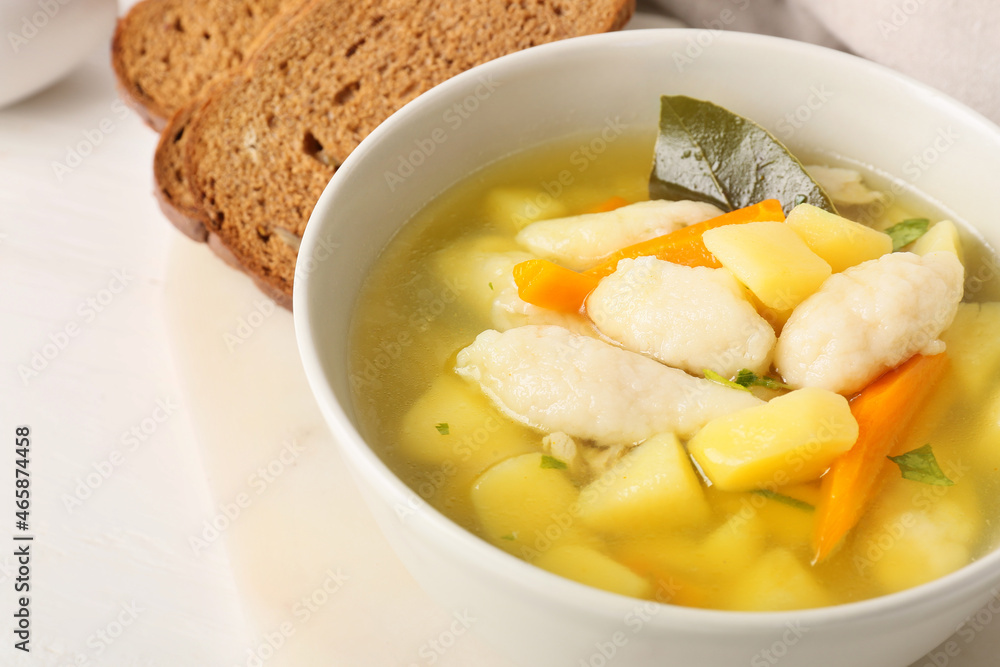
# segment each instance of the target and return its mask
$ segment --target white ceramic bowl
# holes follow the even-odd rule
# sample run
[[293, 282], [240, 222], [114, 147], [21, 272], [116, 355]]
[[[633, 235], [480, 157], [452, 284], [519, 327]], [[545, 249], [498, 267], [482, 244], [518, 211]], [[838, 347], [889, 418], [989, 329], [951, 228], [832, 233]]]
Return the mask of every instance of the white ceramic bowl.
[[[444, 605], [473, 614], [475, 629], [523, 665], [580, 667], [600, 665], [718, 667], [771, 665], [778, 657], [782, 667], [894, 667], [908, 665], [950, 635], [965, 616], [982, 606], [1000, 581], [1000, 553], [995, 553], [943, 579], [897, 594], [848, 605], [788, 613], [741, 613], [700, 610], [648, 603], [585, 587], [530, 566], [472, 536], [426, 505], [385, 466], [359, 435], [348, 385], [348, 333], [356, 296], [369, 268], [398, 228], [430, 199], [481, 166], [522, 148], [584, 132], [595, 136], [611, 121], [635, 128], [656, 126], [659, 94], [682, 94], [712, 100], [760, 122], [794, 147], [847, 156], [908, 181], [979, 228], [988, 240], [1000, 242], [1000, 223], [995, 208], [996, 175], [1000, 173], [1000, 129], [942, 94], [876, 65], [839, 52], [769, 37], [680, 30], [657, 30], [601, 35], [551, 44], [493, 61], [438, 86], [395, 114], [368, 137], [339, 170], [316, 205], [301, 247], [294, 299], [295, 326], [305, 370], [319, 404], [382, 530], [418, 581]], [[459, 122], [447, 111], [458, 102], [473, 110]]]
[[113, 32], [117, 11], [117, 0], [1, 0], [0, 5], [0, 33], [3, 37], [0, 58], [0, 108], [39, 91], [65, 75], [94, 50], [98, 43], [108, 43]]

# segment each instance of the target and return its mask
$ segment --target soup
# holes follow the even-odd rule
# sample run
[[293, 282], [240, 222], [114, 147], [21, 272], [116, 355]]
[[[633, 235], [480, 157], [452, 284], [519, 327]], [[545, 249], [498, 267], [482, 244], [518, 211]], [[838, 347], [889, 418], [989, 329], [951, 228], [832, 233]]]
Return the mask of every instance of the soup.
[[[814, 179], [826, 187], [843, 218], [806, 204], [787, 211], [756, 211], [754, 220], [708, 225], [723, 212], [704, 202], [648, 202], [651, 134], [615, 138], [583, 137], [527, 150], [485, 167], [431, 202], [406, 225], [383, 252], [361, 292], [352, 327], [352, 389], [362, 433], [388, 465], [426, 502], [494, 546], [554, 573], [613, 592], [694, 607], [740, 610], [798, 609], [844, 603], [895, 592], [938, 578], [973, 561], [994, 546], [1000, 460], [999, 303], [995, 303], [992, 256], [976, 235], [917, 194], [845, 162], [808, 154]], [[895, 320], [868, 324], [884, 328], [908, 318], [928, 336], [912, 349], [887, 350], [876, 364], [877, 335], [863, 340], [870, 346], [822, 369], [817, 338], [840, 341], [864, 328], [861, 319], [847, 327], [838, 310], [866, 280], [874, 294], [893, 281], [907, 283]], [[696, 268], [645, 255], [614, 257], [603, 276], [582, 279], [613, 251], [686, 229], [697, 230], [715, 265]], [[798, 267], [791, 278], [778, 276], [769, 263]], [[700, 328], [701, 335], [673, 331], [680, 320]], [[539, 258], [556, 266], [527, 273]], [[534, 279], [543, 305], [529, 303]], [[848, 217], [864, 223], [864, 231], [845, 226]], [[648, 290], [649, 280], [676, 290]], [[838, 233], [850, 242], [830, 245]], [[667, 217], [670, 229], [653, 229]]]

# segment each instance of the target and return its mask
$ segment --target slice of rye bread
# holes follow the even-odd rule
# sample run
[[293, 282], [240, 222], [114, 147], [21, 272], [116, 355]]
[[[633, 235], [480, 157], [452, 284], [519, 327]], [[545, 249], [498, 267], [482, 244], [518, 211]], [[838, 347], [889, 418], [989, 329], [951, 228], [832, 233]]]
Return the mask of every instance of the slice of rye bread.
[[[177, 228], [190, 238], [198, 242], [207, 242], [211, 250], [225, 262], [238, 270], [246, 270], [227, 247], [221, 243], [217, 235], [209, 232], [205, 224], [205, 215], [197, 205], [188, 185], [186, 171], [183, 164], [183, 156], [187, 134], [186, 130], [191, 118], [204, 102], [204, 95], [210, 95], [213, 88], [211, 84], [204, 93], [179, 109], [171, 118], [160, 137], [154, 161], [155, 194], [162, 212]], [[274, 301], [285, 308], [291, 309], [291, 300], [289, 295], [260, 280], [256, 275], [246, 272], [261, 290]], [[290, 242], [297, 243], [297, 239], [289, 238]]]
[[207, 241], [208, 234], [204, 222], [204, 215], [198, 205], [188, 184], [183, 158], [188, 135], [187, 128], [192, 116], [204, 102], [201, 97], [197, 97], [174, 113], [161, 134], [156, 150], [153, 165], [155, 185], [154, 192], [161, 210], [171, 223], [191, 239], [201, 242]]
[[282, 13], [299, 8], [304, 0], [142, 0], [119, 20], [112, 42], [111, 59], [121, 97], [151, 126], [159, 132], [177, 109], [196, 95], [206, 83], [240, 65], [258, 40], [272, 28], [272, 21]]
[[312, 209], [335, 170], [364, 137], [393, 112], [424, 91], [469, 68], [514, 51], [565, 38], [623, 28], [634, 10], [634, 0], [413, 0], [337, 2], [313, 0], [279, 30], [274, 30], [224, 88], [214, 92], [187, 125], [184, 163], [191, 192], [208, 230], [267, 291], [291, 297], [298, 244]]

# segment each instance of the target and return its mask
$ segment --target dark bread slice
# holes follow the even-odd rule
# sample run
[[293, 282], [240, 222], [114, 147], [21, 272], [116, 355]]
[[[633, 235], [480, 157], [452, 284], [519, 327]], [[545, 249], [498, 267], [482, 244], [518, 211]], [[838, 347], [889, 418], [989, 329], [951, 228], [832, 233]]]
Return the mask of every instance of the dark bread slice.
[[[207, 232], [204, 214], [197, 205], [191, 193], [183, 163], [183, 156], [187, 126], [191, 118], [205, 102], [200, 96], [178, 110], [167, 124], [158, 144], [154, 161], [155, 193], [162, 212], [179, 230], [196, 242], [207, 242], [210, 249], [228, 265], [243, 272], [244, 268], [228, 248], [221, 242], [216, 234]], [[290, 296], [265, 283], [252, 274], [248, 274], [262, 291], [284, 308], [291, 308]]]
[[[203, 242], [208, 241], [208, 233], [205, 224], [205, 214], [199, 207], [189, 188], [184, 158], [188, 124], [193, 116], [215, 89], [225, 85], [228, 73], [215, 78], [204, 85], [199, 94], [174, 112], [163, 129], [156, 149], [153, 166], [155, 184], [154, 193], [162, 212], [184, 234], [196, 241]], [[288, 10], [272, 18], [268, 30], [276, 28], [285, 22], [294, 20], [295, 11]], [[266, 31], [251, 44], [251, 50], [266, 37]], [[217, 249], [220, 244], [213, 244]]]
[[156, 149], [153, 166], [155, 184], [154, 193], [161, 209], [167, 219], [186, 235], [196, 241], [203, 242], [207, 241], [208, 232], [205, 226], [205, 215], [198, 206], [189, 186], [184, 164], [184, 152], [188, 135], [187, 128], [192, 116], [204, 102], [201, 98], [196, 98], [176, 111], [168, 122], [162, 133]]
[[270, 28], [272, 20], [283, 12], [301, 6], [303, 0], [144, 0], [134, 6], [118, 23], [112, 42], [111, 58], [121, 97], [152, 127], [160, 131], [175, 111], [199, 92], [209, 81], [241, 64], [256, 40]]
[[336, 169], [363, 138], [394, 111], [429, 88], [469, 68], [508, 53], [564, 38], [621, 29], [634, 11], [634, 0], [415, 0], [336, 2], [312, 1], [282, 27], [271, 32], [242, 69], [222, 88], [215, 91], [188, 124], [185, 164], [193, 195], [209, 229], [249, 273], [272, 289], [291, 297], [298, 244], [314, 204]]

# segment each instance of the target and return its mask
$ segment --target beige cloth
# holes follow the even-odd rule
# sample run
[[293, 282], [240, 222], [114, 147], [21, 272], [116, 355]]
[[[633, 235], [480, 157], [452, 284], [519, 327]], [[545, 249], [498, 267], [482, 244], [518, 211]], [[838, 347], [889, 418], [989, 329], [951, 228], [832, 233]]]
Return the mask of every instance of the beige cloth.
[[947, 93], [1000, 125], [1000, 0], [644, 0], [639, 6], [646, 10], [657, 10], [681, 20], [690, 27], [725, 29], [776, 35], [844, 49], [888, 66]]

